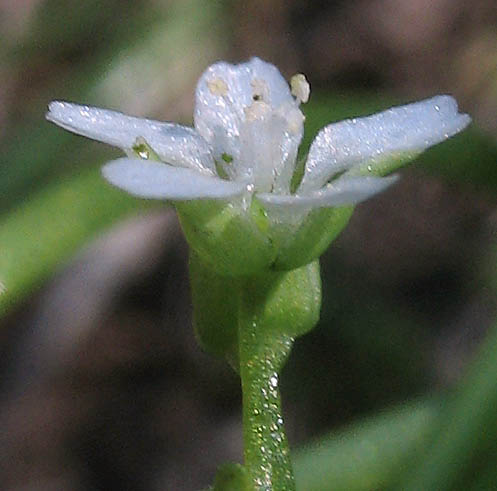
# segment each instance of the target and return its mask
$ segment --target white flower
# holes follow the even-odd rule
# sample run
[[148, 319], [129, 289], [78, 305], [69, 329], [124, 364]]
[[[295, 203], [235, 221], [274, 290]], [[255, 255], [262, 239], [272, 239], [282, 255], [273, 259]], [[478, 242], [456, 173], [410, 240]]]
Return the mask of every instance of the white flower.
[[295, 179], [296, 157], [303, 133], [304, 116], [298, 106], [309, 98], [309, 85], [302, 74], [296, 75], [289, 86], [276, 67], [257, 58], [235, 66], [221, 61], [209, 67], [200, 78], [196, 91], [194, 128], [128, 116], [118, 112], [64, 102], [51, 102], [47, 119], [75, 133], [119, 147], [129, 155], [104, 165], [103, 174], [108, 181], [136, 196], [169, 200], [177, 203], [186, 200], [218, 200], [236, 204], [248, 213], [254, 197], [263, 208], [271, 227], [297, 229], [313, 209], [336, 207], [358, 203], [383, 190], [394, 181], [396, 177], [378, 177], [382, 166], [394, 160], [411, 159], [428, 147], [440, 142], [460, 131], [471, 121], [468, 115], [458, 113], [456, 101], [451, 96], [437, 96], [427, 100], [395, 108], [367, 117], [347, 120], [329, 125], [321, 130], [311, 145], [301, 180]]

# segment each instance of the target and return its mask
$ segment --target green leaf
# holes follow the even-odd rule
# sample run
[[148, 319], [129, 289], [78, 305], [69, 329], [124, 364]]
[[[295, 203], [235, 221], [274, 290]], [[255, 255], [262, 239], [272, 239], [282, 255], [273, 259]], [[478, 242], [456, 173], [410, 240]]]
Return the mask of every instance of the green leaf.
[[455, 392], [449, 397], [441, 411], [433, 437], [431, 446], [423, 457], [422, 462], [412, 468], [407, 480], [401, 484], [403, 490], [439, 491], [457, 489], [469, 489], [465, 487], [457, 487], [464, 481], [471, 482], [487, 458], [489, 463], [495, 463], [497, 435], [497, 420], [496, 416], [497, 398], [497, 324], [489, 334], [466, 375]]
[[343, 430], [335, 432], [307, 445], [294, 454], [294, 467], [297, 489], [308, 491], [367, 491], [385, 489], [397, 475], [399, 471], [405, 464], [406, 455], [414, 454], [420, 451], [427, 440], [438, 412], [436, 403], [428, 400], [404, 405], [356, 423]]
[[62, 179], [36, 194], [6, 215], [0, 217], [0, 281], [5, 285], [6, 291], [0, 295], [0, 315], [13, 307], [49, 276], [60, 262], [67, 258], [99, 231], [107, 227], [124, 216], [143, 208], [153, 203], [133, 198], [107, 184], [100, 175], [99, 169], [92, 168], [67, 179]]
[[248, 473], [242, 465], [235, 463], [227, 463], [220, 466], [216, 474], [213, 491], [251, 491]]

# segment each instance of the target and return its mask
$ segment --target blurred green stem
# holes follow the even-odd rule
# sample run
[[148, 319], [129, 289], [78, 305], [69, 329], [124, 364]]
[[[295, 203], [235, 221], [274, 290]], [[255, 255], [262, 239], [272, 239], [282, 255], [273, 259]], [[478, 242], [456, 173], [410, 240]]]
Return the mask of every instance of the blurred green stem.
[[278, 386], [279, 378], [278, 372], [289, 354], [293, 341], [292, 337], [274, 330], [265, 324], [261, 309], [254, 297], [251, 286], [247, 283], [241, 293], [239, 323], [239, 357], [243, 399], [243, 432], [245, 465], [254, 489], [259, 490], [284, 490], [291, 491], [295, 489], [294, 479], [288, 444], [283, 425], [280, 394]]

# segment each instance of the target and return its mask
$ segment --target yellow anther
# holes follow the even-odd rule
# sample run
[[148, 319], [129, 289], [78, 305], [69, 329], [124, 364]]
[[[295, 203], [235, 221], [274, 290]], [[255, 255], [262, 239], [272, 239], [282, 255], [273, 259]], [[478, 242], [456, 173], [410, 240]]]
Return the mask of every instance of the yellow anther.
[[298, 100], [300, 102], [305, 103], [309, 100], [310, 90], [310, 86], [306, 78], [303, 74], [296, 74], [290, 79], [291, 92]]

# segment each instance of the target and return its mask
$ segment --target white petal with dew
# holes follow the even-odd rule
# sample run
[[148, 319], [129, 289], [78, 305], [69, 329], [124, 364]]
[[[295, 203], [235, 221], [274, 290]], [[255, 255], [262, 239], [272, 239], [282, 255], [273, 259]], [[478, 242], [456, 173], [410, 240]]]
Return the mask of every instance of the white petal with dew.
[[[253, 58], [245, 63], [234, 65], [224, 62], [219, 62], [212, 65], [202, 74], [197, 85], [194, 119], [196, 130], [213, 146], [215, 157], [218, 161], [222, 152], [229, 154], [236, 161], [239, 156], [239, 138], [241, 125], [245, 119], [245, 108], [249, 107], [254, 101], [254, 96], [261, 97], [263, 101], [274, 108], [288, 100], [293, 100], [287, 83], [275, 66], [257, 58]], [[216, 143], [222, 141], [222, 147]]]
[[288, 207], [288, 214], [298, 210], [326, 207], [333, 207], [356, 204], [365, 200], [383, 191], [397, 180], [397, 176], [390, 176], [385, 178], [375, 177], [354, 177], [338, 179], [320, 190], [305, 194], [285, 195], [278, 195], [269, 193], [257, 194], [257, 197], [267, 209]]
[[[240, 158], [237, 173], [238, 178], [250, 180], [254, 183], [257, 190], [261, 192], [277, 191], [285, 193], [290, 191], [290, 181], [294, 170], [296, 154], [303, 132], [303, 116], [294, 101], [280, 105], [277, 110], [271, 110], [269, 105], [261, 101], [255, 101], [246, 111], [250, 116], [242, 125], [240, 131]], [[264, 111], [263, 107], [270, 108]]]
[[380, 161], [390, 154], [409, 153], [415, 155], [423, 150], [444, 140], [464, 129], [472, 121], [468, 115], [459, 113], [456, 100], [452, 96], [442, 95], [418, 102], [393, 108], [367, 117], [350, 119], [327, 126], [321, 130], [311, 145], [300, 190], [305, 191], [319, 188], [337, 172], [370, 161]]
[[275, 166], [275, 174], [273, 191], [277, 193], [288, 194], [290, 191], [290, 186], [295, 167], [298, 150], [304, 131], [304, 124], [305, 118], [301, 111], [292, 101], [281, 105], [276, 112], [277, 117], [284, 119], [285, 123], [285, 129], [283, 134], [278, 141], [276, 136], [273, 141], [273, 145], [278, 144], [278, 157], [279, 161]]
[[214, 163], [210, 148], [206, 141], [193, 129], [176, 124], [151, 120], [129, 116], [119, 112], [65, 102], [55, 101], [50, 103], [48, 112], [46, 116], [48, 120], [74, 133], [118, 147], [129, 152], [135, 143], [138, 137], [142, 137], [158, 155], [163, 161], [173, 165], [192, 168], [209, 175], [215, 174]]
[[246, 185], [223, 180], [217, 177], [204, 175], [190, 169], [171, 166], [160, 162], [138, 159], [121, 158], [110, 162], [103, 166], [102, 171], [103, 176], [112, 184], [138, 197], [170, 200], [175, 201], [199, 199], [223, 199], [242, 194], [246, 191]]

